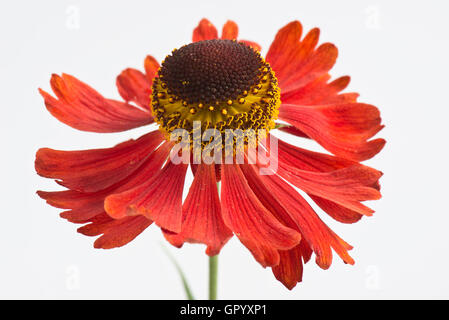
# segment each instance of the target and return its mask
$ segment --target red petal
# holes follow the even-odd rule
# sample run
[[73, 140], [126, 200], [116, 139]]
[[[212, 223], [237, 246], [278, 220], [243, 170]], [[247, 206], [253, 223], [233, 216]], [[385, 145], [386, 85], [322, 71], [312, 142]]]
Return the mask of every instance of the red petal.
[[312, 29], [301, 42], [302, 26], [297, 20], [280, 29], [270, 48], [266, 59], [271, 65], [277, 76], [282, 93], [285, 94], [291, 91], [302, 87], [312, 81], [328, 73], [326, 72], [331, 69], [335, 62], [338, 54], [338, 51], [334, 45], [329, 43], [323, 44], [315, 50], [319, 37], [319, 28]]
[[97, 192], [87, 193], [70, 190], [53, 192], [48, 192], [38, 191], [38, 195], [47, 201], [47, 203], [58, 208], [70, 209], [72, 210], [61, 213], [61, 217], [75, 223], [83, 223], [96, 216], [104, 213], [104, 200], [108, 195], [125, 191], [135, 187], [147, 181], [158, 172], [167, 158], [171, 148], [171, 143], [163, 143], [157, 150], [152, 153], [144, 163], [127, 178], [108, 188]]
[[199, 242], [208, 245], [206, 253], [211, 256], [218, 254], [223, 246], [228, 240], [232, 236], [232, 232], [226, 226], [221, 215], [220, 201], [216, 184], [214, 165], [209, 165], [201, 163], [198, 168], [186, 199], [183, 206], [183, 219], [181, 232], [175, 235], [165, 234], [166, 238], [178, 246], [184, 241], [193, 242]]
[[222, 35], [221, 39], [225, 39], [234, 40], [238, 38], [238, 26], [234, 21], [228, 20], [224, 26], [223, 27], [222, 31]]
[[146, 76], [138, 70], [129, 68], [126, 69], [117, 77], [116, 82], [119, 92], [123, 99], [127, 102], [133, 102], [137, 104], [141, 107], [148, 110], [151, 103], [151, 91], [152, 93], [151, 85]]
[[222, 209], [223, 218], [226, 224], [237, 236], [241, 241], [252, 253], [257, 261], [264, 267], [269, 266], [277, 265], [280, 259], [278, 250], [286, 250], [291, 248], [298, 244], [300, 240], [300, 235], [295, 231], [282, 225], [260, 202], [248, 185], [241, 171], [237, 165], [222, 165], [222, 189], [221, 193]]
[[[281, 140], [278, 140], [279, 156], [279, 161], [293, 167], [304, 170], [316, 172], [328, 172], [351, 166], [359, 166], [364, 168], [367, 170], [375, 170], [352, 161], [299, 148], [286, 143]], [[346, 208], [326, 199], [309, 194], [309, 195], [325, 212], [338, 221], [345, 223], [353, 223], [361, 219], [362, 215], [359, 213]], [[365, 215], [370, 215], [374, 212], [371, 210], [366, 210]], [[378, 182], [376, 181], [371, 187], [378, 190], [377, 186]]]
[[282, 283], [290, 290], [294, 288], [298, 282], [302, 282], [303, 270], [303, 263], [307, 262], [310, 257], [311, 252], [312, 252], [306, 241], [302, 240], [299, 245], [292, 249], [285, 251], [279, 251], [280, 257], [280, 261], [279, 265], [272, 267], [273, 274], [275, 275], [276, 279]]
[[302, 27], [299, 21], [293, 21], [285, 26], [281, 29], [277, 33], [274, 40], [271, 45], [266, 56], [266, 61], [270, 63], [271, 67], [275, 70], [278, 81], [280, 75], [286, 66], [288, 66], [292, 61], [296, 54], [297, 49], [302, 32]]
[[[219, 164], [215, 164], [215, 169], [216, 181], [219, 182], [221, 181], [221, 165]], [[198, 164], [194, 164], [191, 160], [190, 165], [190, 167], [193, 175], [195, 176], [198, 169]]]
[[153, 80], [157, 73], [160, 67], [159, 63], [158, 62], [155, 58], [150, 55], [149, 55], [145, 58], [144, 65], [147, 79], [151, 86]]
[[332, 68], [336, 61], [338, 54], [337, 48], [332, 43], [324, 43], [317, 48], [305, 61], [293, 61], [291, 65], [288, 69], [288, 73], [284, 73], [279, 83], [282, 92], [285, 94], [293, 90], [306, 85], [316, 79], [326, 74]]
[[104, 189], [127, 177], [142, 164], [145, 160], [163, 140], [163, 135], [158, 131], [154, 131], [143, 136], [136, 140], [130, 140], [120, 144], [112, 148], [80, 151], [61, 151], [45, 148], [38, 150], [36, 156], [35, 167], [38, 174], [42, 176], [61, 180], [60, 183], [68, 188], [80, 191], [89, 192], [93, 192]]
[[383, 128], [379, 112], [375, 106], [359, 103], [344, 103], [338, 104], [316, 106], [312, 107], [306, 106], [282, 104], [279, 110], [279, 118], [292, 124], [300, 130], [319, 143], [328, 150], [338, 156], [356, 161], [362, 161], [371, 158], [381, 150], [386, 142], [382, 139], [366, 141], [373, 136]]
[[361, 201], [372, 200], [376, 200], [381, 198], [380, 192], [370, 186], [380, 178], [381, 174], [358, 166], [350, 167], [326, 173], [320, 173], [308, 172], [296, 169], [280, 163], [279, 174], [294, 185], [306, 192], [334, 202], [342, 206], [362, 214], [371, 215], [373, 211], [364, 205], [360, 203]]
[[289, 126], [283, 126], [278, 128], [278, 130], [294, 135], [300, 137], [305, 138], [309, 138], [306, 134], [297, 128], [293, 126], [287, 125]]
[[339, 92], [346, 88], [351, 78], [348, 76], [341, 77], [329, 83], [330, 76], [326, 74], [306, 85], [286, 93], [281, 93], [281, 101], [286, 104], [307, 105], [319, 105], [352, 102], [356, 102], [358, 95], [357, 93], [351, 93], [339, 94]]
[[[337, 221], [344, 223], [354, 223], [360, 220], [363, 216], [363, 215], [353, 210], [348, 209], [329, 200], [309, 194], [313, 201], [324, 211]], [[371, 213], [366, 212], [366, 215], [371, 215], [373, 211], [371, 209]]]
[[194, 29], [192, 38], [192, 42], [196, 42], [206, 40], [216, 39], [218, 38], [218, 34], [217, 30], [213, 24], [208, 20], [206, 19], [202, 19], [196, 28]]
[[[317, 256], [317, 264], [323, 268], [328, 268], [332, 260], [332, 247], [346, 263], [353, 263], [352, 259], [347, 252], [351, 247], [328, 228], [321, 220], [306, 201], [289, 185], [277, 175], [258, 175], [258, 179], [253, 179], [254, 183], [253, 190], [258, 190], [257, 192], [261, 195], [264, 203], [271, 203], [272, 206], [281, 207], [288, 213], [290, 217], [295, 223], [296, 227], [300, 232], [304, 239], [311, 247]], [[255, 166], [251, 166], [253, 171], [251, 174], [254, 176], [257, 174], [254, 170], [258, 170]]]
[[152, 220], [159, 226], [170, 231], [178, 233], [181, 231], [182, 213], [182, 196], [185, 174], [187, 167], [185, 164], [174, 165], [171, 161], [168, 161], [163, 169], [156, 175], [144, 183], [130, 190], [108, 196], [105, 201], [105, 211], [112, 217], [116, 219], [122, 218], [131, 215], [143, 215]]
[[82, 227], [78, 228], [78, 232], [88, 236], [96, 236], [102, 234], [104, 234], [96, 240], [94, 244], [94, 248], [112, 249], [110, 248], [120, 247], [128, 243], [134, 239], [150, 225], [151, 225], [152, 221], [142, 216], [131, 217], [115, 220], [106, 215], [95, 218], [93, 222]]
[[149, 124], [153, 121], [149, 112], [144, 111], [129, 104], [113, 100], [103, 98], [100, 94], [79, 80], [67, 74], [63, 74], [62, 77], [54, 74], [51, 79], [51, 86], [58, 99], [56, 99], [46, 92], [40, 89], [39, 90], [45, 101], [45, 104], [50, 113], [62, 122], [74, 128], [85, 131], [98, 132], [119, 132]]

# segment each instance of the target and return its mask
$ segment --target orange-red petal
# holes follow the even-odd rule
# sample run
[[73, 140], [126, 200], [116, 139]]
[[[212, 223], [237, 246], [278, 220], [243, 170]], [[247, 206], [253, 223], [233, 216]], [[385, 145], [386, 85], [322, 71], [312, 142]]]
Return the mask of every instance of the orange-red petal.
[[154, 122], [149, 112], [135, 107], [127, 103], [106, 99], [93, 89], [74, 77], [66, 74], [60, 76], [53, 74], [51, 80], [51, 87], [57, 98], [55, 98], [43, 90], [39, 90], [45, 101], [45, 104], [49, 112], [60, 121], [76, 129], [94, 132], [118, 132], [127, 130]]
[[312, 252], [309, 246], [305, 240], [301, 240], [300, 244], [294, 248], [289, 250], [283, 251], [279, 251], [280, 257], [280, 263], [276, 266], [272, 267], [272, 271], [276, 278], [290, 290], [295, 287], [297, 283], [302, 281], [303, 271], [303, 263], [306, 263], [310, 258]]
[[221, 38], [223, 39], [234, 40], [238, 38], [238, 26], [234, 21], [228, 20], [224, 25], [222, 30], [222, 34]]
[[149, 55], [147, 55], [144, 62], [144, 66], [147, 79], [151, 86], [153, 80], [157, 73], [160, 67], [160, 66], [158, 62], [153, 56]]
[[222, 165], [222, 188], [221, 192], [222, 212], [225, 223], [236, 235], [240, 240], [251, 252], [257, 261], [263, 266], [273, 266], [279, 264], [279, 255], [278, 250], [287, 250], [292, 248], [298, 244], [301, 238], [300, 234], [294, 230], [283, 225], [263, 206], [257, 197], [252, 191], [238, 165]]
[[358, 103], [341, 103], [337, 104], [314, 106], [307, 106], [282, 104], [279, 110], [279, 118], [290, 123], [319, 143], [325, 148], [334, 154], [341, 157], [356, 161], [361, 161], [369, 159], [379, 152], [383, 147], [386, 141], [382, 139], [368, 140], [382, 129], [380, 114], [376, 107], [368, 104]]
[[145, 109], [149, 109], [151, 101], [151, 91], [152, 93], [151, 83], [148, 81], [147, 76], [138, 70], [129, 68], [121, 72], [121, 74], [117, 77], [116, 82], [117, 87], [119, 92], [123, 99], [127, 102], [133, 102]]
[[192, 42], [196, 42], [206, 40], [217, 39], [218, 37], [218, 32], [215, 26], [208, 20], [204, 18], [199, 22], [199, 23], [197, 27], [194, 29], [192, 38]]
[[316, 49], [315, 48], [318, 43], [320, 30], [316, 28], [310, 31], [301, 41], [302, 29], [301, 25], [298, 21], [294, 21], [279, 30], [267, 54], [266, 60], [269, 62], [276, 74], [281, 91], [284, 95], [288, 93], [304, 86], [318, 78], [325, 76], [335, 63], [338, 53], [337, 47], [330, 43], [324, 43]]
[[133, 240], [149, 226], [151, 225], [152, 221], [143, 216], [127, 217], [116, 220], [111, 218], [105, 214], [93, 218], [91, 223], [79, 228], [78, 227], [78, 232], [87, 236], [96, 236], [102, 234], [94, 243], [95, 248], [109, 249], [123, 246]]
[[176, 246], [180, 246], [184, 241], [203, 243], [207, 245], [206, 253], [211, 256], [218, 254], [224, 245], [232, 235], [232, 231], [225, 225], [222, 216], [215, 175], [215, 165], [208, 165], [202, 162], [198, 167], [192, 184], [183, 205], [183, 218], [181, 230], [180, 234], [175, 234], [165, 233], [165, 237]]
[[44, 177], [58, 179], [62, 185], [70, 189], [87, 192], [93, 192], [105, 189], [125, 178], [138, 168], [163, 140], [163, 135], [158, 131], [154, 131], [143, 136], [136, 140], [130, 140], [120, 144], [112, 148], [77, 151], [61, 151], [45, 148], [39, 149], [36, 155], [35, 167], [38, 174]]
[[128, 177], [118, 182], [114, 185], [105, 189], [95, 192], [88, 193], [70, 190], [51, 192], [38, 191], [38, 195], [42, 198], [46, 200], [48, 204], [56, 207], [70, 210], [62, 212], [60, 216], [71, 222], [78, 223], [83, 223], [87, 222], [92, 218], [105, 212], [104, 207], [104, 199], [111, 194], [123, 192], [139, 185], [147, 181], [159, 171], [166, 160], [170, 151], [171, 144], [166, 142], [162, 144], [159, 148], [150, 155], [145, 162]]
[[169, 160], [163, 169], [157, 174], [144, 183], [136, 187], [121, 193], [114, 194], [109, 196], [105, 199], [105, 211], [112, 217], [116, 219], [134, 215], [143, 215], [152, 220], [159, 226], [170, 231], [178, 233], [181, 231], [182, 215], [182, 193], [187, 165], [182, 164], [175, 165]]
[[332, 247], [346, 263], [354, 263], [353, 259], [349, 256], [348, 252], [352, 247], [342, 240], [332, 231], [321, 220], [303, 197], [287, 183], [277, 175], [258, 175], [256, 166], [251, 166], [252, 171], [246, 171], [247, 175], [253, 175], [253, 191], [258, 190], [259, 199], [263, 199], [264, 203], [271, 203], [276, 206], [281, 207], [289, 214], [290, 218], [294, 221], [296, 226], [303, 238], [311, 247], [317, 256], [317, 264], [321, 267], [325, 269], [331, 265], [332, 257]]
[[319, 105], [352, 102], [356, 102], [358, 95], [357, 93], [349, 93], [339, 94], [339, 92], [346, 88], [350, 81], [350, 76], [345, 76], [341, 77], [329, 83], [330, 76], [326, 74], [303, 86], [289, 92], [281, 92], [281, 100], [284, 104], [307, 105]]

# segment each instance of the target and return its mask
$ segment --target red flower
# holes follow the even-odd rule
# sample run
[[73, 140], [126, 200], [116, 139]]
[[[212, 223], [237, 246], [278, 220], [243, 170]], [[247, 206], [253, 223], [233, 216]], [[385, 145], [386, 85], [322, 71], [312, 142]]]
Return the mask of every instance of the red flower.
[[[352, 247], [335, 234], [319, 217], [309, 204], [291, 185], [303, 190], [324, 211], [336, 220], [345, 223], [353, 223], [374, 213], [362, 201], [380, 199], [379, 182], [382, 173], [359, 163], [376, 155], [386, 143], [383, 139], [369, 140], [382, 129], [380, 114], [375, 106], [357, 102], [357, 93], [340, 93], [350, 83], [347, 76], [331, 81], [328, 73], [336, 61], [338, 49], [331, 43], [318, 44], [319, 29], [312, 29], [303, 38], [301, 24], [296, 21], [288, 24], [278, 32], [264, 60], [258, 53], [260, 45], [247, 41], [209, 40], [218, 38], [217, 29], [204, 18], [193, 32], [193, 44], [174, 51], [161, 66], [151, 55], [145, 59], [145, 73], [135, 69], [126, 69], [117, 78], [117, 87], [125, 102], [106, 99], [89, 86], [67, 74], [51, 76], [51, 86], [56, 98], [41, 89], [47, 109], [59, 120], [76, 129], [94, 132], [118, 132], [157, 122], [160, 129], [111, 148], [81, 151], [60, 151], [44, 148], [37, 151], [35, 167], [38, 175], [54, 179], [69, 190], [54, 192], [38, 191], [39, 196], [55, 207], [66, 209], [60, 216], [72, 222], [86, 224], [77, 230], [88, 236], [101, 236], [93, 243], [96, 248], [114, 248], [127, 244], [154, 222], [161, 228], [167, 240], [180, 248], [184, 242], [197, 242], [207, 244], [207, 255], [216, 255], [234, 233], [263, 267], [271, 267], [276, 278], [291, 290], [302, 278], [303, 266], [315, 252], [317, 265], [326, 270], [332, 263], [332, 249], [348, 264], [355, 263], [348, 253]], [[182, 204], [182, 195], [187, 164], [175, 164], [167, 159], [174, 144], [165, 138], [176, 128], [190, 129], [190, 121], [197, 119], [219, 128], [247, 128], [278, 129], [303, 138], [314, 140], [333, 155], [309, 151], [272, 138], [278, 142], [277, 174], [260, 175], [261, 164], [189, 164], [195, 175], [187, 197]], [[223, 28], [222, 39], [237, 39], [239, 27], [229, 20]], [[221, 178], [222, 185], [220, 198], [215, 184]], [[276, 117], [286, 123], [275, 126]], [[257, 97], [262, 104], [252, 103]]]

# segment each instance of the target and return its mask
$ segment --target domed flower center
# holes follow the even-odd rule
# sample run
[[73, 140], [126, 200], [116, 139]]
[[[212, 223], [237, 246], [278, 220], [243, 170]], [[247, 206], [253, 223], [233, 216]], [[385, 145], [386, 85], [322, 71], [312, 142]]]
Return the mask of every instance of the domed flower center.
[[203, 131], [207, 129], [218, 129], [223, 135], [223, 142], [226, 129], [254, 130], [256, 135], [262, 131], [267, 132], [274, 127], [274, 121], [277, 117], [280, 100], [280, 93], [274, 73], [258, 52], [245, 44], [230, 40], [208, 40], [189, 44], [173, 51], [163, 62], [153, 82], [152, 113], [163, 132], [170, 134], [176, 129], [184, 129], [192, 134], [195, 121], [199, 121]]

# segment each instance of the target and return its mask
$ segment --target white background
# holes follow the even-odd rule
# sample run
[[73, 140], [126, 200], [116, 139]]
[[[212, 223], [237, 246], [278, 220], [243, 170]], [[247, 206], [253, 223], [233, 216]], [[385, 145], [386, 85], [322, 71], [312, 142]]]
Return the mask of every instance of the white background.
[[[70, 150], [107, 147], [147, 132], [147, 128], [116, 134], [99, 134], [80, 132], [58, 122], [45, 109], [37, 88], [49, 89], [50, 73], [69, 73], [88, 83], [108, 98], [119, 98], [115, 85], [115, 77], [126, 67], [142, 68], [145, 54], [153, 54], [159, 61], [174, 48], [190, 42], [192, 31], [202, 17], [207, 17], [220, 29], [227, 19], [234, 19], [240, 26], [240, 37], [260, 42], [264, 54], [278, 29], [292, 20], [299, 19], [306, 30], [316, 26], [321, 29], [322, 41], [332, 41], [339, 49], [339, 58], [331, 74], [335, 76], [351, 75], [352, 81], [347, 91], [360, 92], [360, 101], [375, 104], [380, 108], [386, 127], [379, 136], [388, 139], [385, 149], [367, 164], [383, 171], [382, 186], [383, 199], [372, 204], [376, 214], [353, 225], [340, 224], [319, 213], [336, 232], [355, 247], [351, 254], [357, 262], [354, 266], [345, 265], [336, 257], [331, 268], [326, 271], [319, 269], [312, 260], [305, 266], [304, 279], [293, 291], [288, 291], [273, 276], [270, 269], [263, 269], [236, 239], [231, 240], [220, 255], [219, 278], [219, 297], [233, 299], [388, 298], [449, 298], [448, 190], [447, 181], [449, 108], [447, 94], [448, 56], [448, 1], [191, 1], [30, 1], [2, 1], [0, 8], [1, 159], [0, 206], [0, 298], [96, 298], [183, 299], [184, 295], [178, 276], [161, 247], [164, 242], [159, 228], [152, 226], [126, 247], [112, 250], [97, 250], [92, 247], [94, 239], [76, 233], [76, 226], [58, 217], [59, 210], [48, 206], [34, 194], [36, 190], [58, 190], [55, 182], [36, 176], [34, 169], [34, 155], [39, 146]], [[169, 248], [184, 269], [198, 298], [207, 298], [207, 259], [202, 245], [187, 245], [182, 249]]]

